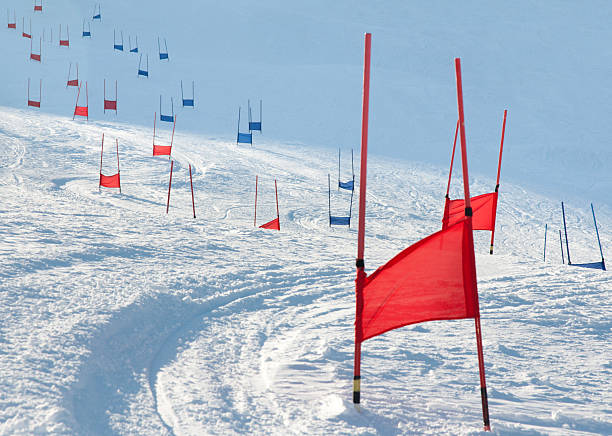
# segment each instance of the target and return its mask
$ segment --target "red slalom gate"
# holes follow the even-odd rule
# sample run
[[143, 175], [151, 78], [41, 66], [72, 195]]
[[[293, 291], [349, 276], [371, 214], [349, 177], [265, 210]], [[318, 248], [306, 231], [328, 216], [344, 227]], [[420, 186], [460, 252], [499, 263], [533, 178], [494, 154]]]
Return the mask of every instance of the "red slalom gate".
[[76, 116], [86, 117], [88, 121], [88, 94], [87, 81], [86, 83], [86, 105], [84, 106], [80, 106], [78, 105], [81, 89], [82, 84], [83, 83], [79, 84], [76, 102], [73, 116], [73, 120], [74, 120]]
[[104, 113], [108, 110], [113, 110], [117, 113], [117, 82], [116, 80], [115, 87], [115, 99], [113, 100], [107, 99], [106, 94], [106, 85], [105, 87], [106, 82], [104, 78]]
[[[259, 228], [275, 230], [280, 231], [280, 223], [279, 210], [278, 199], [277, 182], [275, 178], [275, 195], [276, 203], [277, 217], [270, 221], [259, 226]], [[255, 202], [254, 226], [256, 226], [257, 207], [258, 185], [258, 176], [256, 176]]]
[[[190, 163], [188, 164], [189, 170], [189, 177], [192, 203], [193, 217], [195, 220], [196, 216], [195, 203], [193, 183], [192, 172], [192, 168]], [[174, 161], [172, 160], [171, 162], [170, 175], [168, 192], [166, 213], [168, 214], [171, 193], [171, 189], [173, 173], [173, 165]]]
[[172, 134], [170, 144], [169, 146], [163, 145], [159, 145], [155, 143], [156, 139], [156, 111], [154, 114], [154, 123], [153, 146], [153, 156], [168, 156], [170, 160], [170, 158], [173, 144], [173, 140], [175, 131], [176, 121], [177, 117], [175, 115], [174, 117]]
[[27, 106], [30, 107], [40, 108], [41, 107], [42, 95], [42, 79], [40, 79], [39, 92], [39, 100], [37, 101], [31, 99], [30, 96], [30, 78], [28, 78], [27, 100]]
[[485, 432], [490, 430], [482, 344], [472, 228], [472, 212], [469, 187], [460, 59], [454, 59], [457, 81], [457, 95], [465, 202], [464, 219], [449, 227], [437, 232], [406, 248], [368, 277], [365, 272], [364, 251], [368, 128], [371, 34], [365, 34], [364, 81], [363, 88], [359, 227], [356, 266], [357, 271], [356, 286], [355, 348], [353, 388], [353, 403], [360, 403], [361, 383], [361, 344], [366, 340], [402, 326], [428, 321], [474, 318], [475, 322], [484, 426]]
[[109, 176], [103, 174], [102, 171], [103, 158], [104, 148], [104, 133], [102, 136], [102, 142], [100, 163], [99, 180], [99, 191], [101, 187], [114, 188], [118, 188], [121, 194], [120, 171], [119, 159], [118, 146], [118, 139], [116, 139], [117, 170], [117, 173]]
[[73, 87], [77, 87], [79, 86], [79, 82], [78, 78], [79, 76], [78, 71], [79, 73], [78, 64], [77, 62], [76, 65], [76, 78], [74, 79], [70, 79], [71, 67], [71, 62], [69, 65], [69, 69], [66, 87], [73, 86]]
[[42, 62], [42, 38], [40, 38], [39, 41], [39, 54], [33, 53], [32, 39], [31, 38], [31, 43], [30, 60], [33, 60], [38, 62]]

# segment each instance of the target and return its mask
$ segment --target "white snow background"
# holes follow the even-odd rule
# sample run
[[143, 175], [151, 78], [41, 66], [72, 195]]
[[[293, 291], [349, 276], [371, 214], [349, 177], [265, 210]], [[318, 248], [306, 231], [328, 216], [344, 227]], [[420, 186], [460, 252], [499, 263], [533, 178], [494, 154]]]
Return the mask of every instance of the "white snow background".
[[[33, 12], [32, 2], [11, 0], [1, 5], [17, 16], [17, 30], [1, 29], [0, 159], [0, 434], [324, 434], [479, 434], [482, 427], [474, 329], [472, 320], [426, 323], [393, 331], [363, 343], [362, 406], [357, 411], [351, 401], [353, 352], [355, 228], [329, 228], [327, 218], [327, 173], [337, 176], [337, 145], [343, 148], [343, 178], [350, 177], [348, 154], [355, 148], [357, 172], [364, 31], [373, 32], [372, 98], [365, 265], [369, 273], [403, 248], [439, 229], [453, 131], [457, 115], [453, 57], [462, 57], [472, 194], [490, 192], [494, 187], [502, 112], [509, 109], [494, 256], [488, 254], [489, 232], [474, 233], [491, 419], [494, 434], [612, 434], [610, 273], [561, 265], [558, 235], [561, 200], [565, 200], [572, 261], [586, 263], [600, 260], [588, 203], [595, 203], [604, 256], [612, 247], [611, 154], [610, 21], [612, 6], [607, 2], [363, 2], [197, 1], [101, 2], [102, 22], [91, 22], [94, 2], [44, 0], [42, 14]], [[159, 111], [159, 94], [173, 98], [177, 121], [170, 214], [165, 215], [169, 160], [151, 157], [153, 112]], [[264, 99], [263, 134], [254, 133], [254, 147], [235, 145], [237, 107]], [[71, 120], [77, 90], [65, 87], [69, 62], [79, 62], [80, 79], [88, 81], [91, 121]], [[119, 140], [123, 194], [97, 188], [101, 133], [106, 137], [104, 173], [114, 172], [114, 139]], [[112, 50], [113, 29], [138, 39], [140, 51], [149, 54], [150, 79], [137, 78], [138, 55]], [[254, 175], [259, 175], [258, 225], [275, 217], [274, 179], [278, 179], [281, 233], [253, 228]], [[102, 113], [102, 79], [119, 82], [119, 113]], [[28, 60], [30, 40], [21, 37], [23, 16], [36, 41], [44, 33], [42, 65]], [[32, 97], [38, 98], [38, 79], [43, 78], [42, 110], [25, 109], [27, 77], [32, 78]], [[196, 109], [180, 108], [180, 79], [187, 90], [195, 79]], [[343, 215], [349, 205], [346, 192], [331, 191], [333, 212]], [[197, 218], [192, 217], [187, 165], [192, 164]], [[70, 27], [70, 48], [58, 47], [59, 24]], [[168, 41], [169, 63], [157, 58], [157, 36]], [[549, 226], [547, 262], [542, 261], [544, 224]], [[83, 19], [91, 23], [92, 39], [80, 38]], [[457, 165], [452, 194], [462, 195]], [[167, 124], [158, 133], [163, 138], [171, 135]]]

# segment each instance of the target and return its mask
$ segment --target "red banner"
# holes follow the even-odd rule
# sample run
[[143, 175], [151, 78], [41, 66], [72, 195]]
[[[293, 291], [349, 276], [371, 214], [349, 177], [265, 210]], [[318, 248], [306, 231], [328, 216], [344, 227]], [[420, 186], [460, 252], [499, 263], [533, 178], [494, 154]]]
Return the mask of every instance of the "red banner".
[[260, 226], [260, 228], [266, 229], [279, 230], [280, 232], [280, 225], [279, 218], [277, 218], [273, 220]]
[[[495, 227], [496, 213], [498, 195], [497, 191], [492, 193], [484, 194], [471, 198], [471, 204], [473, 216], [472, 221], [473, 230], [486, 230], [493, 231]], [[465, 203], [464, 199], [460, 199], [452, 200], [446, 199], [443, 221], [443, 230], [462, 220], [465, 216]]]
[[364, 341], [387, 331], [407, 325], [426, 321], [471, 318], [479, 316], [475, 262], [471, 253], [473, 249], [472, 234], [468, 223], [465, 219], [448, 228], [437, 232], [405, 249], [388, 262], [366, 278], [363, 294], [364, 298], [360, 340]]
[[100, 186], [110, 188], [120, 188], [120, 177], [119, 173], [115, 174], [111, 176], [107, 176], [100, 173]]

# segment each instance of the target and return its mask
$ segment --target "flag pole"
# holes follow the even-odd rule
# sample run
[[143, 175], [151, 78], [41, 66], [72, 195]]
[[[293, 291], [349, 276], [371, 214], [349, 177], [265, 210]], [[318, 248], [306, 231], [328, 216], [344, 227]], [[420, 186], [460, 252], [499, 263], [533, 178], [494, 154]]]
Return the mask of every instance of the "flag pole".
[[571, 265], [571, 261], [570, 257], [569, 246], [567, 235], [567, 231], [566, 224], [564, 209], [564, 205], [563, 201], [561, 202], [562, 208], [563, 222], [564, 228], [566, 245], [568, 261], [568, 265]]
[[454, 159], [459, 129], [459, 118], [456, 124], [456, 128], [454, 136], [453, 147], [450, 166], [446, 193], [445, 198], [445, 203], [442, 224], [443, 224], [442, 228], [445, 229], [447, 226], [449, 213], [450, 203], [450, 199], [449, 195]]
[[[461, 145], [461, 151], [464, 187], [465, 209], [465, 215], [467, 220], [467, 224], [470, 240], [472, 236], [472, 212], [469, 188], [469, 178], [467, 162], [465, 127], [462, 86], [460, 58], [455, 59], [459, 121]], [[480, 378], [481, 397], [482, 403], [484, 431], [491, 431], [490, 424], [488, 406], [488, 400], [486, 386], [484, 361], [481, 330], [480, 316], [479, 313], [475, 317], [475, 325], [477, 344], [478, 359]], [[469, 253], [474, 263], [474, 255], [473, 244], [472, 240], [472, 248]]]
[[545, 225], [544, 246], [543, 253], [543, 260], [545, 263], [546, 259], [546, 250], [547, 232], [547, 222]]
[[275, 178], [275, 195], [276, 201], [277, 217], [279, 230], [280, 232], [280, 220], [279, 209], [278, 200], [277, 185], [277, 181]]
[[171, 187], [172, 178], [173, 168], [173, 159], [171, 162], [170, 174], [169, 183], [168, 197], [167, 201], [167, 205], [166, 214], [168, 214], [170, 197]]
[[354, 372], [353, 385], [353, 403], [360, 404], [360, 393], [361, 375], [360, 371], [361, 359], [362, 325], [363, 301], [363, 291], [366, 275], [364, 269], [365, 214], [366, 196], [367, 164], [367, 149], [369, 105], [370, 68], [371, 46], [371, 33], [366, 33], [365, 37], [362, 110], [361, 143], [360, 191], [359, 208], [358, 241], [358, 246], [356, 262], [356, 309], [355, 332]]
[[193, 212], [194, 220], [196, 217], [195, 205], [194, 194], [192, 178], [192, 173], [191, 166], [189, 163], [189, 169], [190, 183], [191, 187], [192, 201]]
[[258, 175], [256, 175], [256, 181], [255, 198], [254, 217], [254, 227], [256, 227], [256, 218], [257, 204], [257, 200], [258, 182]]
[[[507, 113], [507, 109], [504, 110], [503, 121], [500, 149], [498, 165], [497, 176], [495, 191], [495, 208], [493, 209], [493, 213], [496, 214], [497, 204], [497, 200], [499, 188], [500, 176], [502, 157], [504, 141]], [[493, 220], [493, 227], [491, 235], [490, 252], [491, 256], [493, 253], [494, 242], [495, 230], [495, 220]]]

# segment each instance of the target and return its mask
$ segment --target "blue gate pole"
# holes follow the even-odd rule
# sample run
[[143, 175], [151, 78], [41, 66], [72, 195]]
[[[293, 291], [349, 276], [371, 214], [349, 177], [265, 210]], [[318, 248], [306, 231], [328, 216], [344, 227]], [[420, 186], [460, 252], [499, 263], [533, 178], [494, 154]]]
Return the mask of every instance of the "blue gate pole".
[[571, 265], [571, 261], [570, 257], [569, 246], [567, 235], [566, 223], [564, 209], [564, 204], [565, 203], [561, 202], [562, 206], [562, 211], [564, 228], [566, 244], [567, 253], [568, 261], [568, 265]]
[[561, 230], [559, 229], [560, 247], [561, 248], [562, 264], [564, 264], [564, 257], [563, 250], [562, 237]]
[[544, 251], [543, 260], [545, 263], [546, 257], [546, 248], [547, 230], [547, 224], [545, 224], [545, 229], [544, 246]]
[[606, 270], [604, 258], [601, 244], [597, 226], [596, 219], [594, 211], [593, 205], [591, 202], [591, 207], [593, 216], [596, 233], [599, 247], [602, 261], [602, 270]]

